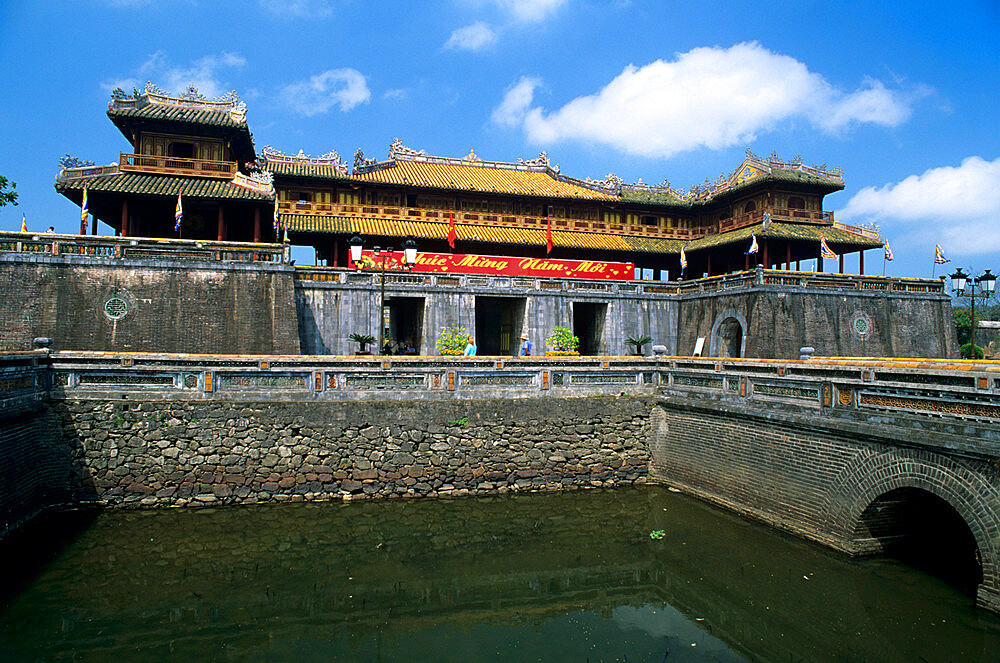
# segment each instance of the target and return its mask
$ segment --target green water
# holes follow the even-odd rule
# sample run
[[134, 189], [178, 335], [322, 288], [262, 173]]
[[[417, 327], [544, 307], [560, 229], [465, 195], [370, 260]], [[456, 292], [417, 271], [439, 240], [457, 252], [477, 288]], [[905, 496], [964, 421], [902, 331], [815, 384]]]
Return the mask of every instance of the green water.
[[[881, 560], [847, 560], [657, 487], [479, 499], [398, 501], [71, 515], [52, 519], [4, 545], [0, 611], [0, 661], [295, 661], [629, 661], [1000, 661], [1000, 620], [973, 607], [971, 598], [943, 582], [898, 563]], [[663, 529], [662, 540], [648, 535]]]

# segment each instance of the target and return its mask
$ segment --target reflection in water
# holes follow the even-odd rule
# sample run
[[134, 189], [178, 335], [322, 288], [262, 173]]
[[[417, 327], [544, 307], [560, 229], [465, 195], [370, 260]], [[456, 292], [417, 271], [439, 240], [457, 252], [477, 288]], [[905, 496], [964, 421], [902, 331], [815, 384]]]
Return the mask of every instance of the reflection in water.
[[[846, 560], [656, 487], [607, 491], [451, 500], [421, 500], [101, 514], [83, 531], [67, 529], [81, 515], [53, 519], [40, 537], [22, 536], [3, 549], [4, 559], [44, 559], [43, 550], [62, 547], [38, 572], [0, 589], [0, 658], [86, 661], [217, 660], [250, 661], [669, 661], [823, 661], [999, 660], [1000, 626], [992, 616], [973, 609], [971, 599], [942, 582], [894, 562]], [[61, 543], [52, 541], [53, 531], [69, 532]], [[666, 536], [656, 541], [648, 533], [663, 529]]]

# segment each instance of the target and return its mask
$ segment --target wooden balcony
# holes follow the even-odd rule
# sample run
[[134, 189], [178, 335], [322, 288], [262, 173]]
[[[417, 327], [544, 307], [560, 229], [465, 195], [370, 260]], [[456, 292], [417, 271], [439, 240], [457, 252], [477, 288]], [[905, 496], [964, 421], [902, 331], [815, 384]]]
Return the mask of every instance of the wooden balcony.
[[[284, 213], [327, 216], [342, 216], [373, 217], [406, 221], [448, 222], [449, 214], [453, 214], [457, 224], [476, 224], [525, 228], [545, 228], [547, 223], [545, 217], [500, 213], [448, 210], [357, 204], [324, 203], [301, 201], [280, 201], [279, 210]], [[756, 211], [738, 215], [711, 225], [690, 228], [629, 224], [618, 221], [552, 217], [551, 224], [554, 230], [594, 232], [688, 240], [762, 223], [764, 210]], [[823, 225], [833, 225], [833, 212], [775, 208], [770, 210], [772, 220], [777, 222], [790, 221]]]
[[195, 159], [137, 154], [120, 153], [119, 169], [124, 172], [139, 172], [231, 179], [237, 171], [237, 162]]

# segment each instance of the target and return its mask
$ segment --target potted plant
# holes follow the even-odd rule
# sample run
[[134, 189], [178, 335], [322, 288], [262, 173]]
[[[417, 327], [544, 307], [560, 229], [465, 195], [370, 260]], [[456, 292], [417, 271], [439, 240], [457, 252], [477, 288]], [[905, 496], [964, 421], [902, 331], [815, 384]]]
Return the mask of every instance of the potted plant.
[[440, 330], [438, 336], [435, 346], [440, 355], [449, 356], [463, 356], [470, 334], [464, 327], [445, 327]]
[[626, 345], [631, 346], [635, 349], [634, 355], [643, 356], [642, 346], [652, 341], [651, 337], [647, 335], [642, 335], [640, 336], [631, 336], [625, 339]]
[[574, 335], [570, 329], [563, 327], [554, 327], [546, 339], [546, 344], [550, 349], [545, 352], [546, 356], [574, 356], [578, 355], [579, 339]]
[[355, 333], [353, 333], [347, 337], [353, 341], [357, 342], [359, 345], [359, 350], [354, 354], [359, 355], [365, 355], [372, 354], [367, 350], [367, 346], [376, 342], [375, 337], [370, 335]]

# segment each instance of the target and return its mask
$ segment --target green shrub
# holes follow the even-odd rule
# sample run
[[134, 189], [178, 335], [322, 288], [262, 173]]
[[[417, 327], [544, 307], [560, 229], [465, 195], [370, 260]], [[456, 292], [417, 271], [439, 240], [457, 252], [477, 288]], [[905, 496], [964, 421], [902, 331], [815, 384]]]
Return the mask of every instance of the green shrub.
[[985, 355], [982, 347], [978, 345], [973, 346], [970, 342], [965, 344], [960, 347], [960, 356], [964, 359], [983, 359]]
[[439, 354], [444, 355], [458, 356], [463, 355], [468, 339], [471, 335], [464, 327], [444, 327], [439, 331], [437, 340], [435, 346]]
[[651, 337], [647, 335], [640, 335], [642, 336], [631, 337], [631, 336], [625, 339], [625, 344], [634, 347], [637, 354], [642, 354], [642, 347], [652, 341]]
[[576, 354], [579, 346], [579, 339], [574, 335], [570, 329], [563, 327], [554, 327], [546, 339], [546, 343], [551, 352], [563, 354]]

